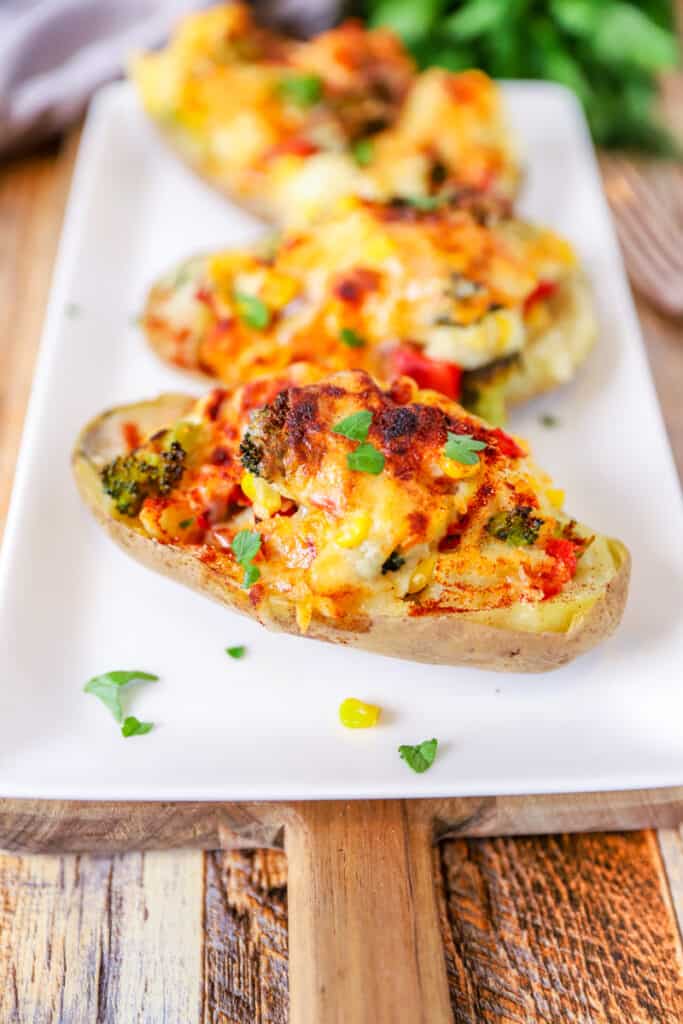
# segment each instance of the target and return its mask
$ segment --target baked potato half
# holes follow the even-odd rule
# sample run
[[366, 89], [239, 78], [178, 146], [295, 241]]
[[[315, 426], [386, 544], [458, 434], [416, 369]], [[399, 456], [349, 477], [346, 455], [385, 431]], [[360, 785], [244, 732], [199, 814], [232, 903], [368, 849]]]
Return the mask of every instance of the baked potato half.
[[362, 371], [345, 371], [325, 378], [317, 367], [297, 363], [285, 375], [230, 390], [217, 389], [199, 401], [175, 394], [104, 413], [86, 427], [76, 443], [72, 465], [82, 498], [117, 543], [138, 561], [276, 629], [417, 661], [536, 673], [558, 667], [606, 638], [618, 624], [626, 599], [630, 562], [626, 547], [573, 521], [561, 510], [563, 495], [533, 463], [523, 442], [487, 425], [453, 402], [402, 377], [385, 390]]
[[313, 361], [331, 371], [358, 367], [385, 381], [401, 373], [464, 404], [490, 421], [503, 422], [507, 405], [527, 399], [571, 378], [595, 341], [596, 327], [590, 292], [570, 244], [551, 231], [512, 217], [507, 204], [463, 194], [429, 208], [402, 201], [378, 203], [347, 196], [314, 226], [285, 232], [281, 237], [246, 249], [234, 249], [189, 259], [152, 286], [141, 322], [148, 340], [162, 360], [215, 378], [230, 386], [282, 370], [295, 361]]
[[432, 195], [458, 187], [485, 189], [510, 196], [515, 193], [520, 172], [496, 85], [480, 71], [453, 73], [434, 68], [419, 74], [397, 37], [385, 29], [368, 30], [354, 20], [302, 43], [256, 26], [248, 6], [230, 3], [186, 16], [165, 49], [140, 55], [132, 63], [130, 73], [144, 109], [179, 156], [211, 184], [262, 217], [280, 223], [303, 223], [337, 196], [356, 193], [374, 197], [401, 195]]

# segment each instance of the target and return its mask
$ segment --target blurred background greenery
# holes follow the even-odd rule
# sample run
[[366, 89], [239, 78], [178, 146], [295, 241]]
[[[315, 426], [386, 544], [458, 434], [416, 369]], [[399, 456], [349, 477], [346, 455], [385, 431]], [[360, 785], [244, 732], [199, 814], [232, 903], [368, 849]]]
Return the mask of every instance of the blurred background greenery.
[[675, 32], [673, 6], [670, 0], [648, 0], [638, 5], [620, 0], [454, 0], [362, 0], [358, 9], [372, 25], [388, 25], [401, 36], [421, 67], [437, 65], [456, 70], [478, 66], [497, 78], [528, 78], [553, 80], [572, 88], [584, 106], [595, 141], [605, 146], [635, 148], [667, 155], [681, 155], [679, 148], [658, 119], [655, 108], [659, 73], [680, 64], [680, 52]]

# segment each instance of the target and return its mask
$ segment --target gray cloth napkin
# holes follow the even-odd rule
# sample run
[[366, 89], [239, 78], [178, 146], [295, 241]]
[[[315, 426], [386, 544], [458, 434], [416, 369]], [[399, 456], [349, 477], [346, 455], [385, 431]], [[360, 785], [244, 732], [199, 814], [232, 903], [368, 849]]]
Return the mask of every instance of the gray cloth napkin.
[[[97, 86], [122, 74], [131, 51], [161, 44], [176, 20], [193, 8], [206, 5], [206, 0], [4, 0], [0, 0], [0, 154], [29, 145], [40, 138], [55, 134], [80, 115]], [[318, 31], [333, 22], [337, 9], [336, 0], [263, 0], [257, 4], [258, 17], [301, 32]]]

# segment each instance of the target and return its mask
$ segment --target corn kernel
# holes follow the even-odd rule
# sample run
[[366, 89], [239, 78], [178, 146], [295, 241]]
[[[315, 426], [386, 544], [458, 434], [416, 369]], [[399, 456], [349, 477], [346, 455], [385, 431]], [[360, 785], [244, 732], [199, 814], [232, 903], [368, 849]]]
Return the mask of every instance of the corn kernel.
[[354, 513], [347, 518], [335, 536], [335, 540], [338, 545], [345, 548], [353, 548], [359, 546], [366, 538], [369, 532], [371, 524], [371, 517], [369, 513], [363, 510]]
[[408, 593], [415, 593], [427, 586], [433, 574], [435, 567], [437, 558], [436, 554], [433, 554], [419, 562], [411, 577], [408, 587]]
[[359, 208], [361, 204], [359, 199], [355, 196], [351, 195], [347, 195], [340, 198], [335, 205], [335, 211], [340, 214], [349, 213], [354, 211]]
[[382, 235], [378, 235], [371, 238], [367, 243], [365, 247], [365, 255], [368, 260], [375, 262], [382, 262], [392, 257], [395, 253], [395, 247], [392, 241]]
[[565, 493], [563, 489], [551, 487], [546, 489], [546, 495], [549, 501], [554, 507], [559, 509], [563, 507], [565, 500]]
[[282, 501], [281, 496], [277, 490], [264, 480], [246, 471], [241, 478], [240, 485], [245, 495], [251, 499], [257, 512], [264, 512], [268, 515], [272, 515], [281, 508]]
[[341, 722], [345, 727], [354, 729], [375, 727], [379, 719], [381, 709], [379, 706], [363, 702], [355, 698], [347, 698], [341, 704], [339, 708], [339, 717]]
[[219, 290], [228, 292], [232, 291], [234, 276], [245, 268], [246, 261], [244, 255], [238, 252], [227, 251], [213, 256], [208, 260], [207, 267], [208, 277]]
[[299, 291], [299, 283], [293, 278], [288, 275], [282, 274], [275, 271], [271, 271], [265, 281], [260, 296], [269, 308], [276, 310], [281, 309], [289, 303]]
[[454, 459], [444, 458], [441, 463], [444, 475], [456, 480], [470, 478], [477, 474], [481, 468], [481, 462], [479, 461], [470, 465], [461, 463]]
[[296, 620], [300, 633], [305, 634], [308, 630], [311, 621], [313, 609], [313, 602], [311, 598], [306, 598], [297, 602], [295, 608], [295, 614]]

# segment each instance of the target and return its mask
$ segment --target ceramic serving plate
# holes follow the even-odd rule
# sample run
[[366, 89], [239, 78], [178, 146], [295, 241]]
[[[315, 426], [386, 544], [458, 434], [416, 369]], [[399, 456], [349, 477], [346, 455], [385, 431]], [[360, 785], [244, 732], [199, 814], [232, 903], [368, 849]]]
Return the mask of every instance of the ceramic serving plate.
[[[567, 506], [578, 518], [626, 541], [633, 554], [632, 590], [623, 624], [615, 636], [591, 654], [552, 674], [528, 677], [415, 664], [270, 633], [137, 565], [112, 545], [81, 506], [69, 470], [69, 455], [78, 428], [101, 409], [163, 391], [199, 388], [156, 362], [134, 324], [150, 280], [193, 250], [244, 242], [263, 233], [263, 226], [213, 193], [170, 157], [145, 121], [127, 84], [103, 89], [91, 108], [74, 179], [5, 536], [0, 575], [0, 796], [153, 799], [267, 799], [536, 793], [683, 784], [683, 513], [678, 483], [585, 123], [571, 95], [553, 84], [519, 83], [505, 87], [509, 110], [529, 164], [521, 210], [566, 234], [577, 245], [595, 286], [602, 329], [599, 345], [575, 382], [515, 413], [509, 428], [531, 438], [538, 460], [567, 492]], [[157, 673], [161, 679], [131, 694], [130, 711], [157, 724], [149, 735], [124, 740], [104, 705], [81, 691], [89, 676], [130, 667]], [[383, 706], [381, 725], [372, 731], [347, 731], [338, 722], [337, 707], [345, 696], [356, 696]], [[437, 736], [439, 756], [429, 772], [416, 776], [398, 757], [397, 746]], [[248, 656], [233, 662], [223, 649], [246, 643]], [[544, 412], [559, 419], [554, 429], [540, 426]]]

